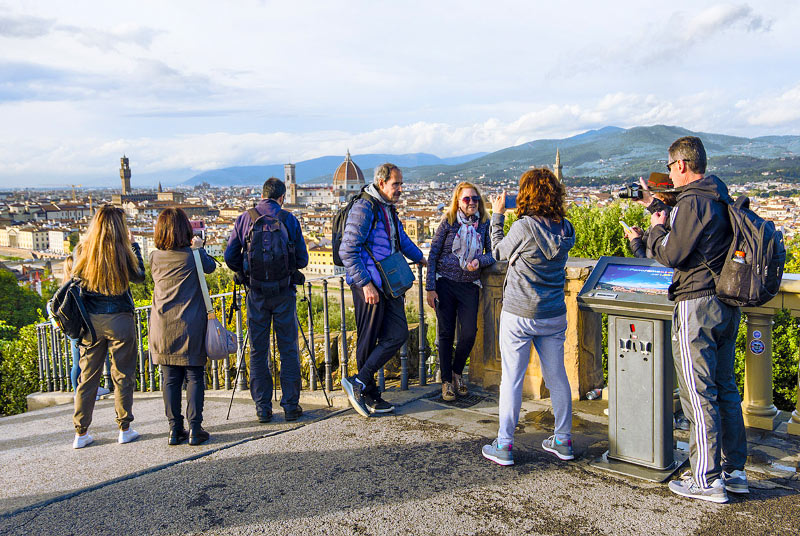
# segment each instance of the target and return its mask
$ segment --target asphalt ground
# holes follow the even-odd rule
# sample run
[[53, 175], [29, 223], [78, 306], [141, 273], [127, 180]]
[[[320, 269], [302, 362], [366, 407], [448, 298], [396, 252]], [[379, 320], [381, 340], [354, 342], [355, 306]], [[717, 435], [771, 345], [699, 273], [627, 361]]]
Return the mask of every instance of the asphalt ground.
[[79, 450], [72, 450], [71, 407], [54, 407], [0, 420], [0, 459], [4, 468], [0, 482], [0, 533], [5, 534], [340, 534], [651, 534], [800, 535], [800, 484], [795, 473], [776, 472], [755, 464], [748, 468], [752, 494], [732, 497], [730, 504], [720, 505], [677, 497], [663, 485], [605, 473], [588, 464], [607, 448], [607, 428], [600, 405], [583, 407], [574, 420], [576, 461], [564, 462], [541, 449], [540, 442], [552, 433], [552, 416], [545, 402], [526, 401], [515, 443], [515, 466], [502, 468], [480, 457], [481, 446], [497, 433], [497, 404], [491, 395], [470, 408], [458, 408], [418, 396], [435, 394], [436, 386], [410, 393], [385, 395], [405, 402], [394, 414], [366, 419], [349, 410], [310, 408], [298, 423], [285, 423], [278, 409], [275, 422], [262, 426], [255, 421], [252, 403], [234, 403], [235, 420], [224, 422], [225, 402], [209, 400], [204, 417], [213, 442], [201, 447], [168, 447], [161, 399], [135, 400], [135, 427], [143, 437], [128, 445], [117, 445], [112, 401], [100, 403], [92, 430], [98, 444]]

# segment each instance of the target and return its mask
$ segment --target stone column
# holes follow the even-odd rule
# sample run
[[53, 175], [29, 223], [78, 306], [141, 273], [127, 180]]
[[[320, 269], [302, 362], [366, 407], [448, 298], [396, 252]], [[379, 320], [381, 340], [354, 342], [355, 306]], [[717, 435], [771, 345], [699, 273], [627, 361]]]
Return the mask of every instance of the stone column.
[[773, 430], [777, 425], [778, 411], [773, 402], [772, 367], [772, 342], [771, 333], [773, 321], [771, 315], [751, 312], [747, 314], [747, 329], [746, 352], [744, 387], [744, 399], [742, 406], [744, 422], [746, 426], [760, 429]]

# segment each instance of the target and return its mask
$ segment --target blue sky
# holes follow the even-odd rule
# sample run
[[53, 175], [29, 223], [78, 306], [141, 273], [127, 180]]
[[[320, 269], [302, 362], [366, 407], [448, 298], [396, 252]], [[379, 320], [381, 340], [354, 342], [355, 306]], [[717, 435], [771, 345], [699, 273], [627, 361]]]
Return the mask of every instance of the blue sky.
[[288, 162], [334, 154], [431, 152], [443, 157], [501, 148], [544, 137], [563, 137], [608, 125], [627, 127], [662, 123], [733, 135], [800, 134], [800, 3], [793, 0], [728, 3], [677, 0], [655, 6], [645, 2], [569, 2], [385, 1], [275, 2], [269, 1], [73, 2], [0, 0], [0, 187], [64, 183], [107, 176], [115, 180], [121, 153], [129, 155], [134, 174]]

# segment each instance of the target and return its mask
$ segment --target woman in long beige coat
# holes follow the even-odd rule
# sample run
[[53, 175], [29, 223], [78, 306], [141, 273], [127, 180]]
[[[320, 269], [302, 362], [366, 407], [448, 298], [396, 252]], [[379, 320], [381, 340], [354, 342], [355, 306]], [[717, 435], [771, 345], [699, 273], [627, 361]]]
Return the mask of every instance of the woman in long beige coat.
[[[202, 414], [204, 401], [206, 352], [205, 343], [207, 314], [192, 249], [199, 249], [204, 273], [212, 273], [217, 265], [202, 247], [202, 239], [193, 236], [191, 225], [185, 212], [178, 208], [168, 208], [161, 212], [155, 226], [155, 250], [150, 253], [150, 263], [154, 284], [149, 340], [152, 359], [155, 364], [161, 365], [164, 381], [162, 392], [170, 428], [168, 445], [177, 445], [188, 437], [190, 445], [198, 445], [208, 440], [209, 435], [202, 427]], [[185, 379], [187, 383], [187, 416], [190, 428], [187, 433], [182, 412], [181, 390]]]

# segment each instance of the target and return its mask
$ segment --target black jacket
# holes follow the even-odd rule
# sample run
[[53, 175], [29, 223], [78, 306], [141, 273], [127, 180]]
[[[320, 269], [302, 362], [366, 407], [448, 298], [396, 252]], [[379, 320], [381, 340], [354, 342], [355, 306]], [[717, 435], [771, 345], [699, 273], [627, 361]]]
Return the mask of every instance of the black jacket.
[[706, 262], [714, 272], [719, 273], [724, 262], [732, 239], [732, 231], [729, 221], [726, 203], [732, 202], [725, 184], [717, 176], [710, 175], [681, 188], [677, 198], [677, 203], [670, 215], [671, 231], [659, 224], [651, 228], [647, 244], [655, 259], [663, 265], [674, 268], [673, 282], [669, 289], [669, 299], [676, 301], [715, 295], [715, 283]]

